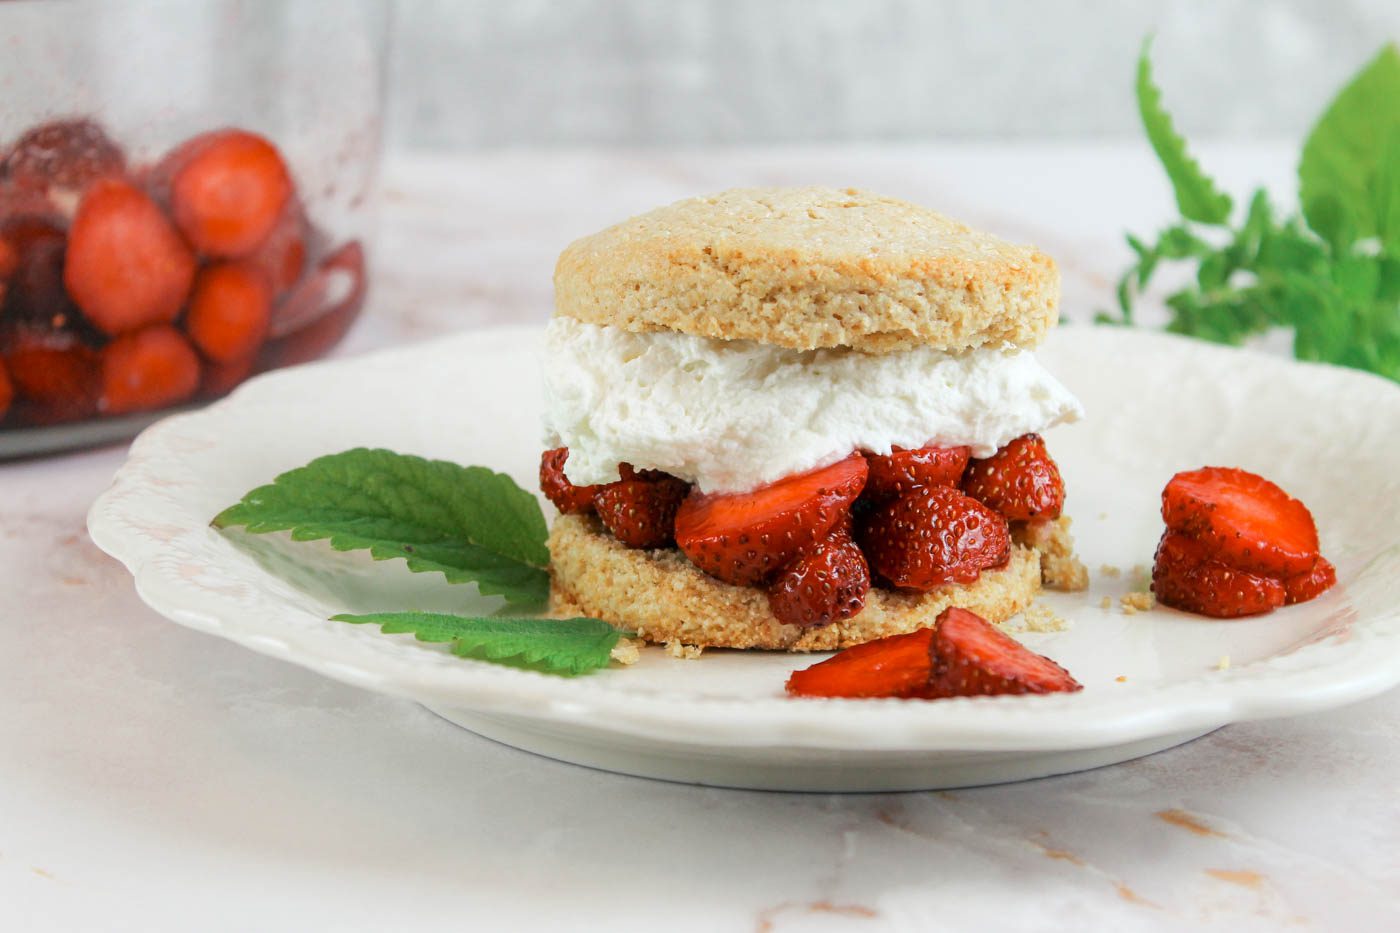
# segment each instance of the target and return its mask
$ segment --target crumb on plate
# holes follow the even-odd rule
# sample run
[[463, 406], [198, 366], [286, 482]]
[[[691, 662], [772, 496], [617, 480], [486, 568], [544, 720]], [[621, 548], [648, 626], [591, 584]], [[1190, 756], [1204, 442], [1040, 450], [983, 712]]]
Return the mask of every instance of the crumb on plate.
[[1152, 594], [1146, 591], [1133, 591], [1122, 596], [1119, 600], [1125, 614], [1130, 615], [1151, 610], [1155, 604], [1155, 600]]
[[1111, 578], [1119, 578], [1122, 573], [1122, 569], [1117, 566], [1109, 564], [1103, 564], [1100, 568], [1100, 575]]
[[686, 645], [677, 640], [672, 640], [665, 643], [666, 651], [673, 657], [681, 659], [692, 660], [699, 659], [704, 649], [700, 646], [694, 645]]
[[640, 648], [644, 641], [621, 637], [610, 653], [610, 659], [619, 663], [628, 666], [636, 663], [640, 657]]

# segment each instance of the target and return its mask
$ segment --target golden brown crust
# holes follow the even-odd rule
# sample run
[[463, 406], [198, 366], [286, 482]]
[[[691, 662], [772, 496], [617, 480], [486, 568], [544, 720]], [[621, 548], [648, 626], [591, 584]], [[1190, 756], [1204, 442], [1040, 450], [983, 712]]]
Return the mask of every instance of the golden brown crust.
[[1012, 539], [1014, 543], [1033, 548], [1040, 552], [1042, 584], [1048, 588], [1061, 591], [1083, 591], [1089, 587], [1089, 575], [1087, 569], [1074, 553], [1072, 536], [1070, 532], [1071, 519], [1064, 514], [1056, 519], [1032, 522], [1015, 522], [1011, 524]]
[[1034, 345], [1058, 319], [1059, 274], [1052, 260], [1032, 247], [1013, 245], [922, 207], [856, 190], [812, 187], [741, 189], [685, 200], [634, 218], [572, 243], [560, 256], [555, 273], [556, 314], [636, 332], [668, 329], [711, 338], [746, 339], [797, 349], [843, 346], [879, 353], [927, 345], [951, 351], [988, 344]]
[[704, 647], [783, 649], [793, 651], [833, 650], [932, 625], [940, 612], [951, 605], [967, 608], [993, 622], [1002, 622], [1028, 606], [1040, 590], [1039, 553], [1029, 547], [1014, 547], [1008, 567], [983, 574], [974, 585], [949, 585], [919, 595], [872, 589], [862, 612], [850, 619], [812, 630], [779, 623], [769, 610], [764, 589], [730, 586], [705, 575], [676, 550], [633, 551], [616, 542], [592, 516], [564, 515], [556, 518], [550, 537], [553, 613], [595, 616], [636, 632], [652, 643], [676, 642]]

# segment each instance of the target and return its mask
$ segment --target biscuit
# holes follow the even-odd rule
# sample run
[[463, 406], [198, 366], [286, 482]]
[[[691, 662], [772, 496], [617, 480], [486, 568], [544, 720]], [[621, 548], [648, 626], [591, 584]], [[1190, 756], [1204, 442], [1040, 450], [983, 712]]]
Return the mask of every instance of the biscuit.
[[555, 272], [556, 314], [636, 332], [668, 329], [705, 337], [749, 340], [801, 350], [843, 346], [877, 354], [926, 345], [953, 352], [984, 345], [1035, 345], [1058, 319], [1059, 275], [1053, 260], [1034, 248], [1011, 244], [922, 207], [852, 189], [808, 187], [740, 189], [681, 201], [628, 220], [571, 244], [560, 256]]

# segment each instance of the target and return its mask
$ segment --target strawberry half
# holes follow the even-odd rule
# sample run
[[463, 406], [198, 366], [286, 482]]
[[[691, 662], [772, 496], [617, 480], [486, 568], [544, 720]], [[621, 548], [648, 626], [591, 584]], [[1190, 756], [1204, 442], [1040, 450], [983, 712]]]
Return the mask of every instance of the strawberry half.
[[1285, 586], [1277, 580], [1233, 568], [1215, 559], [1206, 545], [1186, 535], [1168, 530], [1163, 534], [1155, 555], [1152, 589], [1159, 602], [1178, 609], [1218, 618], [1231, 618], [1264, 613], [1285, 604]]
[[204, 255], [232, 258], [247, 256], [259, 247], [277, 225], [294, 186], [279, 150], [265, 138], [242, 130], [228, 129], [204, 134], [181, 145], [155, 171], [159, 179], [169, 176], [169, 200], [175, 221], [190, 243]]
[[957, 486], [968, 463], [970, 450], [967, 446], [949, 448], [930, 445], [916, 449], [893, 448], [889, 455], [864, 454], [869, 465], [869, 476], [862, 497], [877, 503], [883, 503], [920, 487], [936, 485]]
[[960, 484], [964, 492], [1000, 513], [1009, 520], [1053, 519], [1060, 515], [1065, 496], [1062, 478], [1040, 435], [1026, 434], [1013, 440], [988, 458], [971, 460]]
[[897, 587], [923, 591], [949, 582], [968, 583], [975, 581], [983, 570], [1005, 565], [1009, 557], [1010, 541], [1006, 518], [979, 502], [946, 485], [920, 488], [875, 511], [867, 520], [861, 534], [861, 544], [874, 570]]
[[601, 521], [617, 539], [630, 548], [645, 549], [665, 547], [673, 543], [676, 512], [689, 491], [689, 484], [673, 476], [663, 474], [661, 478], [623, 480], [602, 486], [593, 497], [593, 504]]
[[863, 553], [855, 543], [848, 527], [839, 524], [826, 539], [801, 554], [774, 579], [768, 590], [769, 607], [774, 616], [782, 623], [807, 627], [821, 626], [856, 615], [863, 609], [870, 582], [869, 569]]
[[886, 637], [846, 649], [826, 660], [791, 674], [786, 683], [786, 692], [794, 696], [855, 698], [906, 697], [916, 696], [927, 687], [932, 671], [930, 648], [934, 634], [932, 629], [921, 629], [911, 633]]
[[787, 477], [749, 493], [715, 494], [691, 493], [676, 515], [675, 535], [682, 552], [702, 570], [727, 583], [744, 586], [761, 583], [792, 561], [797, 554], [822, 540], [846, 515], [865, 484], [868, 468], [864, 458], [855, 453], [834, 465]]
[[1162, 515], [1168, 529], [1199, 539], [1212, 558], [1234, 568], [1268, 576], [1286, 577], [1309, 572], [1318, 560], [1318, 537], [1314, 521], [1305, 505], [1265, 478], [1237, 468], [1207, 467], [1174, 475], [1162, 492]]
[[929, 699], [990, 695], [1043, 694], [1057, 692], [1076, 692], [1084, 689], [1064, 668], [1048, 658], [1033, 652], [974, 613], [952, 606], [939, 615], [931, 645], [932, 671], [928, 685], [918, 696]]
[[43, 425], [78, 420], [96, 412], [100, 387], [99, 354], [84, 343], [70, 330], [38, 330], [23, 326], [4, 333], [2, 350], [15, 395], [12, 416], [21, 423]]
[[243, 260], [211, 263], [196, 275], [183, 325], [191, 340], [207, 359], [222, 363], [252, 357], [267, 335], [271, 309], [271, 290], [264, 273], [257, 267]]
[[1320, 555], [1313, 569], [1305, 573], [1282, 579], [1285, 595], [1285, 604], [1289, 605], [1304, 602], [1312, 599], [1334, 586], [1336, 582], [1336, 572], [1334, 566]]
[[200, 381], [200, 363], [196, 352], [180, 333], [168, 325], [160, 325], [117, 337], [101, 350], [102, 376], [101, 409], [110, 415], [161, 408], [188, 398], [197, 391]]
[[597, 485], [578, 486], [570, 482], [564, 472], [564, 466], [569, 454], [567, 446], [544, 451], [541, 456], [539, 472], [539, 483], [541, 491], [561, 513], [570, 514], [591, 512], [593, 508], [593, 497], [603, 486]]

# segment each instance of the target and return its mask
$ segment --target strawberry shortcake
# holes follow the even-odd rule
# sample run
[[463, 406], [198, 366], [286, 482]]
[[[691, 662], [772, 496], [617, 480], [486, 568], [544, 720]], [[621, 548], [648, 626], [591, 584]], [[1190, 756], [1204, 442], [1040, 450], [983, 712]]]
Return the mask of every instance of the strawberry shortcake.
[[1071, 551], [1062, 478], [1041, 434], [1082, 416], [1080, 403], [1030, 352], [1057, 320], [1059, 280], [1053, 261], [1033, 248], [1010, 244], [921, 207], [855, 190], [794, 188], [737, 190], [678, 202], [576, 241], [562, 253], [555, 273], [556, 313], [547, 330], [544, 360], [546, 446], [540, 469], [541, 489], [559, 510], [550, 541], [554, 611], [600, 617], [654, 641], [737, 648], [832, 650], [926, 627], [951, 605], [1000, 623], [1027, 606], [1043, 585], [1081, 589], [1087, 576]]

